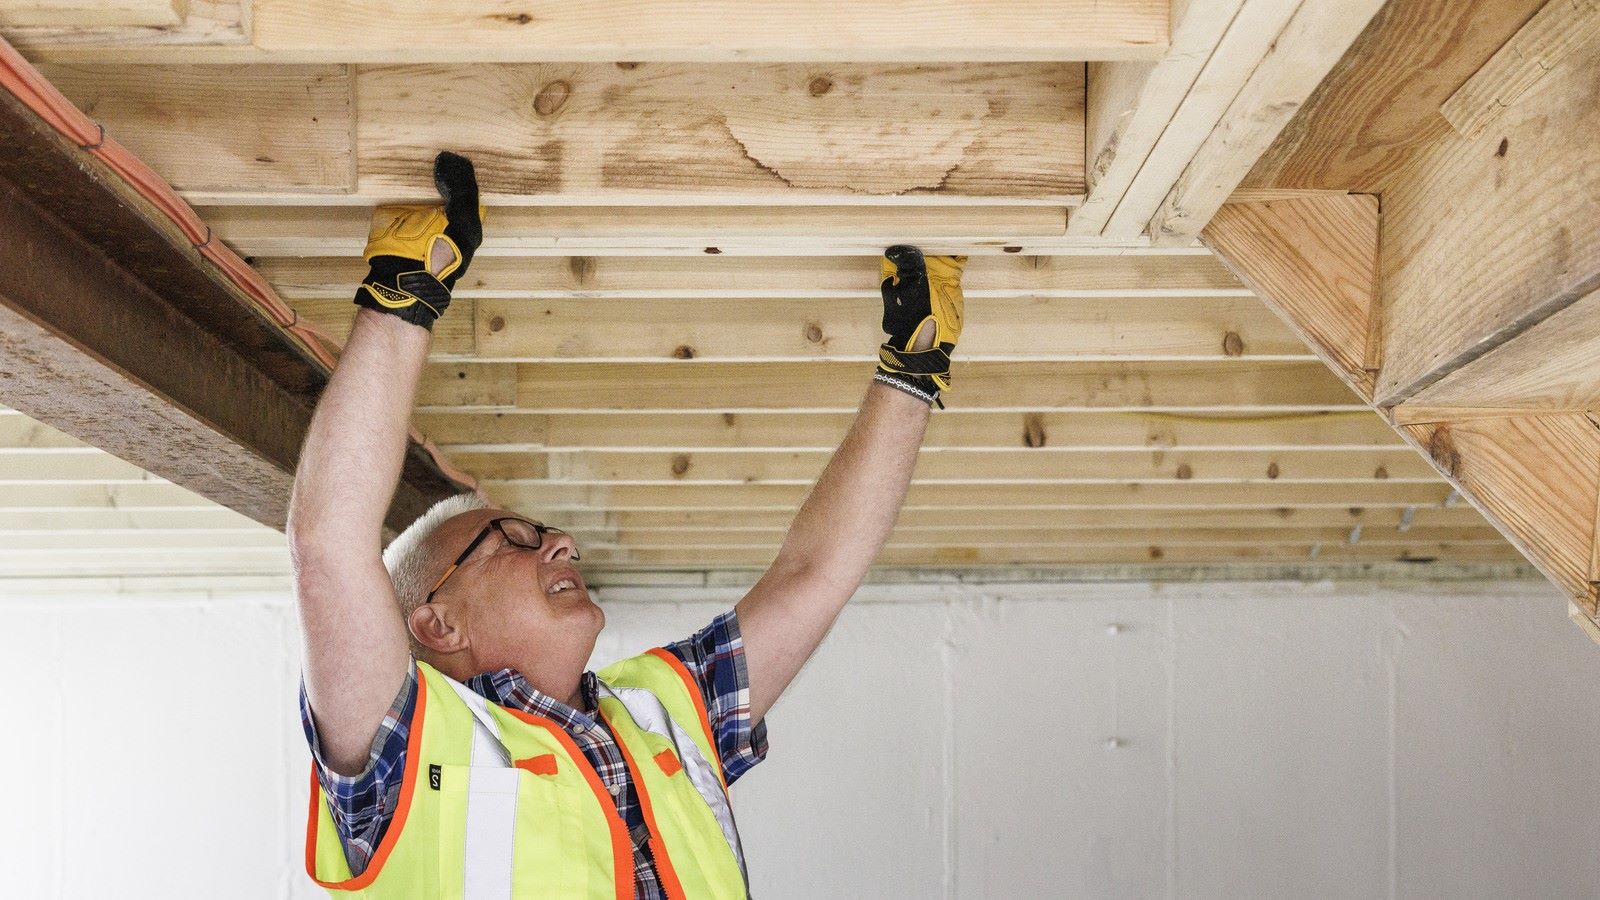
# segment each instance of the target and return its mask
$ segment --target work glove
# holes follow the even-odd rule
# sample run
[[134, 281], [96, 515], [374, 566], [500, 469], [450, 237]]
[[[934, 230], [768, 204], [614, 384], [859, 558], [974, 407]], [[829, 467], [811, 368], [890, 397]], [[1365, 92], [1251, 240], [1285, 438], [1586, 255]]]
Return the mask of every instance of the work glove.
[[[464, 275], [482, 239], [482, 208], [472, 162], [451, 152], [440, 152], [434, 161], [434, 179], [444, 206], [382, 206], [375, 210], [364, 256], [371, 269], [354, 296], [356, 305], [396, 315], [408, 322], [431, 330], [432, 324], [449, 306], [453, 285]], [[428, 271], [434, 245], [441, 243], [451, 251], [452, 260], [435, 275]]]
[[[886, 250], [880, 264], [881, 290], [884, 307], [882, 327], [890, 339], [881, 345], [876, 380], [943, 408], [939, 393], [951, 388], [950, 359], [962, 329], [964, 300], [959, 278], [968, 258], [964, 256], [924, 256], [916, 246], [896, 245]], [[919, 352], [911, 349], [923, 327], [931, 321], [935, 330], [932, 347]]]

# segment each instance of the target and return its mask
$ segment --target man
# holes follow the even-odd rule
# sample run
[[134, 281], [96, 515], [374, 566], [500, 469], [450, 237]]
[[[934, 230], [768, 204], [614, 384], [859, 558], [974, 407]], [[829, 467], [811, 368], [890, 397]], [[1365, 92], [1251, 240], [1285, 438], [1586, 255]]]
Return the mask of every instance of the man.
[[962, 327], [961, 258], [925, 258], [913, 247], [891, 247], [882, 261], [885, 343], [856, 420], [794, 520], [774, 563], [735, 608], [686, 640], [591, 673], [584, 670], [605, 619], [575, 566], [580, 553], [571, 535], [468, 495], [444, 500], [381, 551], [381, 526], [401, 469], [411, 408], [432, 332], [481, 240], [482, 212], [471, 162], [442, 152], [434, 167], [444, 206], [379, 209], [366, 253], [371, 270], [357, 293], [354, 327], [308, 431], [295, 482], [288, 529], [305, 646], [302, 715], [315, 760], [307, 850], [309, 874], [328, 889], [386, 897], [736, 897], [748, 894], [743, 859], [725, 788], [765, 755], [763, 717], [823, 638], [885, 541], [905, 496], [931, 405], [949, 385], [949, 358]]

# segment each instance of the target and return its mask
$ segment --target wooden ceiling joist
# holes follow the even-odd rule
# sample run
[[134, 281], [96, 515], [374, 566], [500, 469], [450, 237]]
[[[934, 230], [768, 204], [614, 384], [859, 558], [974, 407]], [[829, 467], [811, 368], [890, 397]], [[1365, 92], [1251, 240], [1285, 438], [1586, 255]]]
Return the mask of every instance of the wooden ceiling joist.
[[[180, 228], [107, 166], [72, 144], [8, 92], [0, 92], [0, 263], [0, 396], [10, 405], [162, 478], [182, 485], [270, 525], [282, 527], [300, 437], [309, 421], [311, 402], [325, 375], [285, 333], [199, 253]], [[410, 520], [426, 503], [452, 489], [450, 482], [415, 458], [396, 500], [392, 521]], [[26, 487], [7, 487], [8, 500]]]
[[[1463, 128], [1440, 127], [1444, 114], [1436, 107], [1414, 126], [1435, 137], [1407, 148], [1408, 162], [1386, 176], [1380, 220], [1374, 198], [1326, 194], [1287, 200], [1231, 204], [1210, 222], [1202, 237], [1293, 326], [1347, 383], [1385, 412], [1398, 431], [1570, 598], [1593, 634], [1600, 610], [1600, 379], [1595, 375], [1600, 336], [1600, 177], [1600, 153], [1591, 137], [1600, 126], [1600, 30], [1585, 31], [1591, 10], [1558, 0], [1528, 22], [1470, 83], [1475, 96], [1495, 98], [1493, 115], [1464, 113], [1464, 101], [1452, 105]], [[1537, 79], [1504, 60], [1551, 43], [1551, 18], [1570, 24]], [[1303, 154], [1305, 133], [1342, 134], [1347, 145], [1360, 139], [1360, 122], [1322, 123], [1311, 117], [1286, 141]], [[1483, 87], [1485, 79], [1506, 79], [1506, 90]]]
[[119, 0], [103, 9], [102, 0], [0, 0], [0, 30], [35, 59], [91, 61], [121, 58], [142, 62], [445, 62], [788, 61], [821, 63], [1124, 59], [1156, 58], [1167, 48], [1167, 0], [1026, 0], [999, 5], [933, 0], [911, 6], [892, 0], [865, 0], [824, 6], [795, 0], [630, 0], [599, 5], [530, 0], [486, 6], [472, 0], [336, 0]]

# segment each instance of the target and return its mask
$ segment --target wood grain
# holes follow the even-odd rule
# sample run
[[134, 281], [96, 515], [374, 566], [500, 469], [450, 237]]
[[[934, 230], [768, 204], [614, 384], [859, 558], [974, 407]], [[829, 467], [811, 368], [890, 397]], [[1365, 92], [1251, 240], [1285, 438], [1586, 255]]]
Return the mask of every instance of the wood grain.
[[1089, 64], [1086, 98], [1087, 197], [1068, 225], [1068, 234], [1098, 235], [1181, 106], [1204, 67], [1241, 8], [1243, 0], [1179, 0], [1172, 4], [1171, 43], [1168, 53], [1159, 61], [1103, 62]]
[[1319, 85], [1385, 0], [1308, 0], [1302, 3], [1193, 156], [1150, 219], [1148, 230], [1156, 244], [1188, 245], [1238, 186], [1313, 90]]
[[1536, 324], [1518, 336], [1458, 368], [1413, 396], [1405, 406], [1460, 406], [1562, 410], [1600, 409], [1600, 291], [1593, 292]]
[[1423, 153], [1385, 195], [1381, 269], [1383, 364], [1376, 391], [1377, 401], [1386, 405], [1405, 400], [1444, 375], [1501, 344], [1600, 287], [1600, 143], [1591, 138], [1600, 128], [1600, 82], [1592, 76], [1600, 62], [1600, 42], [1595, 42], [1546, 77], [1496, 121], [1494, 128], [1471, 140], [1450, 132]]
[[1246, 188], [1320, 188], [1380, 194], [1419, 148], [1427, 146], [1451, 129], [1438, 110], [1443, 102], [1493, 55], [1541, 6], [1544, 0], [1389, 0], [1244, 180]]
[[[653, 298], [880, 298], [878, 261], [875, 255], [855, 257], [807, 256], [760, 258], [708, 255], [697, 257], [618, 257], [594, 256], [476, 259], [456, 288], [453, 297], [550, 298], [602, 297]], [[970, 260], [963, 276], [963, 292], [970, 301], [990, 297], [1191, 296], [1249, 296], [1249, 290], [1206, 250], [1175, 256], [1118, 255], [977, 257]], [[368, 270], [360, 258], [257, 259], [257, 268], [286, 298], [347, 298]]]
[[842, 204], [912, 194], [1018, 199], [1059, 204], [1082, 194], [1083, 70], [1082, 64], [1025, 64], [889, 66], [737, 65], [477, 65], [467, 66], [375, 66], [358, 70], [358, 187], [363, 191], [412, 192], [430, 187], [429, 161], [441, 146], [473, 157], [485, 192], [617, 202], [630, 198], [693, 198], [692, 203], [823, 198]]
[[[440, 409], [491, 408], [509, 406], [548, 412], [615, 411], [701, 411], [788, 410], [794, 412], [850, 412], [856, 409], [870, 382], [872, 367], [858, 363], [791, 362], [754, 365], [690, 361], [670, 363], [587, 363], [430, 365], [424, 375], [419, 404]], [[954, 390], [943, 395], [949, 408], [1029, 411], [1124, 410], [1207, 412], [1281, 412], [1361, 409], [1360, 401], [1319, 363], [1258, 363], [1247, 367], [1221, 363], [986, 363], [957, 360], [953, 368]]]
[[45, 67], [42, 71], [69, 99], [106, 127], [108, 133], [180, 189], [225, 189], [248, 185], [257, 190], [289, 190], [312, 193], [344, 192], [353, 188], [352, 111], [353, 84], [347, 66], [163, 66], [87, 65]]
[[1567, 413], [1405, 426], [1402, 430], [1467, 497], [1471, 499], [1529, 560], [1594, 616], [1596, 612], [1594, 588], [1588, 578], [1596, 536], [1595, 507], [1600, 491], [1600, 432], [1584, 415]]
[[[634, 300], [621, 298], [563, 300], [485, 299], [463, 312], [474, 333], [464, 352], [487, 361], [663, 361], [691, 356], [700, 361], [875, 360], [881, 340], [881, 299], [795, 300], [760, 298]], [[968, 303], [959, 356], [965, 360], [1245, 361], [1262, 358], [1299, 360], [1314, 359], [1303, 343], [1255, 298], [1177, 297], [1145, 298], [1116, 297], [1069, 299], [1022, 297], [974, 299]], [[462, 352], [453, 335], [448, 343], [436, 339], [434, 353]], [[348, 319], [348, 309], [335, 309], [336, 322]]]
[[1451, 95], [1441, 107], [1440, 113], [1463, 137], [1474, 138], [1491, 125], [1498, 116], [1569, 55], [1600, 32], [1600, 3], [1595, 0], [1553, 0], [1544, 5], [1484, 66]]
[[1375, 352], [1368, 346], [1373, 327], [1379, 231], [1378, 199], [1369, 195], [1320, 195], [1312, 198], [1229, 204], [1221, 208], [1201, 236], [1270, 307], [1363, 398], [1371, 399], [1374, 379], [1368, 368]]

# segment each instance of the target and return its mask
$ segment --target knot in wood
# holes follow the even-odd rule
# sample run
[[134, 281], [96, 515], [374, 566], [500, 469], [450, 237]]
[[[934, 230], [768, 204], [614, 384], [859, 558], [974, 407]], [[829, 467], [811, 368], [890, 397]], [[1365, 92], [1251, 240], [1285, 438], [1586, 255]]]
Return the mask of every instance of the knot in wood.
[[694, 348], [688, 345], [680, 345], [674, 349], [672, 354], [674, 358], [682, 360], [690, 360], [696, 357], [696, 352]]
[[824, 336], [821, 328], [818, 324], [809, 322], [805, 324], [804, 335], [805, 340], [811, 343], [816, 344], [822, 343]]
[[491, 318], [488, 323], [488, 330], [492, 333], [496, 333], [504, 329], [506, 324], [504, 317], [496, 315]]
[[1030, 414], [1024, 417], [1023, 428], [1023, 444], [1030, 448], [1043, 448], [1047, 442], [1047, 434], [1042, 416], [1038, 414]]
[[537, 93], [533, 103], [535, 112], [542, 117], [548, 117], [557, 113], [565, 106], [571, 93], [571, 84], [564, 80], [557, 80], [548, 84]]
[[641, 65], [637, 62], [624, 62], [616, 62], [615, 65], [618, 69], [625, 71], [630, 71], [636, 69]]
[[1222, 344], [1223, 351], [1226, 356], [1233, 357], [1241, 356], [1244, 350], [1244, 346], [1241, 336], [1236, 332], [1231, 330], [1225, 333]]
[[1280, 475], [1280, 469], [1279, 464], [1275, 461], [1271, 461], [1266, 471], [1266, 474], [1269, 479], [1277, 479]]
[[681, 478], [686, 474], [690, 467], [690, 460], [688, 455], [684, 454], [677, 454], [672, 458], [671, 468], [672, 474], [676, 477]]
[[1002, 248], [1002, 252], [1009, 254], [1014, 254], [1021, 253], [1023, 248], [1021, 246], [1013, 245], [1008, 245], [1003, 247]]
[[568, 265], [569, 271], [577, 285], [584, 285], [592, 279], [596, 268], [596, 261], [593, 257], [581, 256], [569, 257]]
[[1380, 465], [1374, 472], [1374, 478], [1378, 480], [1387, 480], [1390, 476], [1390, 475], [1385, 466]]
[[1439, 425], [1427, 441], [1427, 450], [1430, 456], [1440, 468], [1452, 477], [1457, 477], [1460, 464], [1459, 455], [1454, 446], [1448, 425]]
[[1176, 468], [1175, 477], [1180, 480], [1190, 480], [1193, 476], [1192, 469], [1190, 465], [1186, 463], [1182, 463]]
[[816, 76], [809, 81], [808, 90], [811, 96], [821, 96], [827, 94], [833, 88], [833, 84], [832, 80], [825, 76]]

